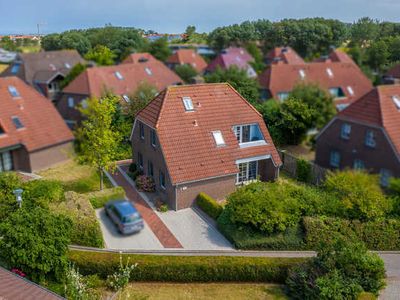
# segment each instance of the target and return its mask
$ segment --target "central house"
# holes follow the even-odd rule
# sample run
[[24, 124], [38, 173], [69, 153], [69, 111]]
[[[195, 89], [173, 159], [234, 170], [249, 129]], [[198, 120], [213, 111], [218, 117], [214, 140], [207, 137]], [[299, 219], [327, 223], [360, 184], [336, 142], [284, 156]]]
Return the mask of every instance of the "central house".
[[228, 84], [218, 84], [172, 86], [163, 91], [137, 114], [131, 137], [134, 161], [144, 174], [153, 178], [156, 184], [156, 190], [162, 200], [168, 204], [170, 208], [177, 210], [192, 206], [198, 194], [203, 192], [217, 199], [223, 199], [241, 185], [259, 179], [263, 181], [274, 180], [278, 177], [281, 161], [262, 117], [259, 112]]

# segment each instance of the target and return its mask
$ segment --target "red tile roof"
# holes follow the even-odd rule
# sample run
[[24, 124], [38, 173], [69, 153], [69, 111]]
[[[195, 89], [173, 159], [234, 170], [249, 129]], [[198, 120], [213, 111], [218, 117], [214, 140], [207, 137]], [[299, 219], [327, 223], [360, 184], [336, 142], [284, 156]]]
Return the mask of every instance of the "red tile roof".
[[204, 71], [204, 70], [207, 66], [207, 64], [203, 58], [192, 49], [179, 49], [167, 59], [167, 63], [172, 64], [177, 64], [181, 65], [184, 64], [188, 64], [192, 66], [196, 71], [200, 73]]
[[[236, 174], [238, 170], [235, 161], [239, 159], [270, 154], [276, 166], [280, 165], [281, 161], [262, 117], [257, 110], [242, 97], [228, 84], [219, 83], [217, 84], [206, 84], [179, 86], [170, 87], [161, 93], [146, 107], [138, 113], [137, 119], [156, 129], [168, 170], [173, 184], [204, 179], [212, 177]], [[248, 124], [250, 123], [258, 123], [267, 143], [263, 145], [245, 148], [240, 148], [235, 135], [232, 129], [234, 125]], [[216, 147], [211, 131], [222, 131], [226, 146]], [[195, 112], [186, 112], [181, 97], [190, 97], [195, 107]]]
[[398, 64], [394, 66], [389, 70], [388, 69], [387, 73], [384, 75], [387, 76], [395, 78], [399, 78], [400, 80], [400, 64]]
[[[259, 77], [259, 81], [261, 86], [269, 91], [273, 98], [277, 98], [279, 93], [292, 91], [296, 84], [303, 82], [310, 83], [316, 83], [325, 89], [340, 87], [345, 95], [345, 97], [336, 99], [335, 104], [348, 104], [354, 101], [372, 89], [373, 86], [371, 82], [363, 73], [355, 63], [329, 62], [316, 62], [296, 65], [286, 64], [273, 64], [264, 71]], [[305, 75], [303, 80], [300, 74], [302, 69]]]
[[277, 47], [273, 49], [267, 54], [267, 58], [269, 62], [276, 64], [282, 63], [289, 64], [303, 64], [305, 63], [303, 59], [290, 47]]
[[128, 63], [139, 63], [147, 61], [153, 61], [157, 59], [152, 55], [149, 53], [143, 52], [145, 53], [133, 53], [131, 54], [122, 61], [123, 64]]
[[[95, 96], [100, 98], [105, 90], [109, 90], [118, 95], [130, 94], [132, 92], [137, 88], [140, 83], [146, 81], [156, 87], [159, 91], [165, 89], [167, 86], [177, 84], [182, 82], [178, 76], [161, 62], [157, 60], [150, 60], [146, 62], [136, 63], [128, 63], [114, 66], [98, 67], [88, 68], [76, 78], [66, 87], [64, 88], [63, 93], [68, 93]], [[117, 78], [116, 73], [117, 71], [123, 76], [122, 80]]]
[[[389, 137], [396, 148], [398, 153], [400, 153], [400, 85], [383, 85], [375, 88], [345, 109], [338, 114], [338, 117], [342, 117], [353, 120], [381, 127], [385, 129]], [[394, 97], [397, 97], [399, 103], [399, 107], [397, 107]]]
[[45, 300], [58, 300], [63, 298], [44, 288], [36, 284], [14, 274], [0, 267], [0, 299], [8, 300], [38, 300], [36, 299]]
[[[52, 103], [33, 88], [24, 83], [22, 80], [16, 77], [5, 77], [0, 79], [0, 98], [2, 103], [0, 107], [0, 122], [1, 126], [5, 132], [5, 134], [0, 135], [0, 148], [23, 144], [29, 152], [54, 145], [60, 144], [65, 142], [72, 141], [74, 137]], [[25, 128], [16, 129], [11, 117], [18, 117]], [[15, 87], [19, 93], [20, 97], [13, 98], [8, 89], [9, 85]]]

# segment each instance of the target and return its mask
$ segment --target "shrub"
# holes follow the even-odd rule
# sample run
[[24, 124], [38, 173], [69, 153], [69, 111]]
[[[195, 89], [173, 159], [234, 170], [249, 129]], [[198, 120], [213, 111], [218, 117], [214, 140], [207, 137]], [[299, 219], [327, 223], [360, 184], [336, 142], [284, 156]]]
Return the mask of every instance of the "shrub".
[[169, 210], [168, 205], [164, 203], [165, 204], [160, 205], [158, 209], [160, 212], [167, 212]]
[[204, 193], [200, 193], [197, 197], [196, 202], [197, 205], [208, 215], [214, 219], [217, 219], [223, 211], [223, 207], [214, 199], [208, 195]]
[[325, 180], [324, 185], [325, 189], [341, 201], [341, 204], [344, 210], [344, 215], [340, 216], [348, 219], [371, 220], [381, 217], [391, 210], [391, 203], [389, 199], [385, 197], [379, 185], [377, 177], [363, 172], [348, 170], [328, 174]]
[[122, 257], [120, 254], [120, 264], [118, 269], [114, 273], [107, 276], [107, 286], [111, 289], [115, 291], [119, 291], [123, 289], [129, 283], [132, 271], [136, 268], [137, 264], [130, 264], [129, 261], [129, 257], [125, 265], [122, 262]]
[[50, 203], [54, 203], [61, 202], [64, 198], [64, 190], [62, 185], [59, 181], [51, 180], [34, 180], [28, 182], [23, 185], [24, 192], [24, 196], [32, 201], [35, 205], [39, 205], [43, 207], [47, 207]]
[[297, 180], [307, 183], [311, 181], [311, 165], [307, 160], [303, 159], [298, 159], [296, 163], [297, 163], [296, 170], [297, 176]]
[[293, 227], [287, 228], [284, 232], [270, 235], [261, 232], [247, 225], [237, 225], [230, 221], [229, 212], [225, 209], [217, 220], [218, 230], [231, 242], [239, 249], [256, 250], [300, 250], [304, 248], [302, 228], [298, 225]]
[[60, 203], [50, 205], [50, 210], [57, 214], [67, 216], [71, 219], [73, 224], [71, 234], [71, 243], [77, 245], [93, 247], [103, 247], [104, 245], [101, 229], [93, 208], [89, 202], [86, 196], [71, 191], [65, 193], [65, 198], [66, 200]]
[[68, 299], [89, 299], [89, 293], [87, 285], [83, 277], [79, 272], [79, 270], [74, 267], [71, 263], [68, 267], [66, 274], [65, 295]]
[[385, 272], [383, 260], [377, 254], [369, 253], [363, 244], [358, 242], [353, 242], [336, 237], [332, 243], [325, 243], [321, 244], [316, 258], [310, 260], [301, 265], [294, 267], [290, 272], [286, 282], [290, 296], [294, 299], [356, 299], [361, 292], [370, 292], [377, 295], [380, 289], [384, 287], [384, 282]]
[[132, 173], [137, 171], [137, 169], [138, 169], [136, 164], [135, 163], [131, 163], [129, 166], [129, 172], [133, 172]]
[[155, 184], [153, 178], [148, 176], [142, 175], [141, 175], [137, 177], [135, 182], [137, 187], [140, 191], [149, 192], [155, 192]]
[[118, 187], [111, 188], [100, 191], [90, 193], [86, 196], [88, 197], [90, 202], [94, 209], [102, 208], [107, 202], [111, 200], [124, 199], [125, 197], [125, 192], [123, 188], [118, 186]]
[[[128, 258], [138, 264], [131, 276], [131, 280], [136, 281], [160, 281], [183, 282], [222, 282], [226, 281], [247, 282], [260, 282], [283, 283], [286, 279], [289, 267], [296, 265], [304, 261], [304, 258], [282, 258], [215, 256], [169, 256], [147, 255], [132, 255], [122, 255], [123, 263], [127, 262]], [[96, 274], [102, 278], [106, 278], [109, 274], [113, 274], [119, 267], [120, 263], [118, 253], [105, 253], [71, 250], [69, 252], [69, 258], [79, 269], [84, 275]]]

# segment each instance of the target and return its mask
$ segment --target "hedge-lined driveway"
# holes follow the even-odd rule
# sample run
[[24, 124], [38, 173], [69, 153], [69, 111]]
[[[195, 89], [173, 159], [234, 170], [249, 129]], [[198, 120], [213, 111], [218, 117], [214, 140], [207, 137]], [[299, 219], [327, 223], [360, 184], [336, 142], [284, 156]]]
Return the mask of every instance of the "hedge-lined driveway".
[[162, 245], [146, 223], [144, 229], [138, 233], [130, 235], [123, 235], [119, 233], [116, 226], [110, 219], [106, 214], [104, 209], [96, 209], [96, 215], [99, 221], [103, 236], [106, 248], [113, 249], [141, 249], [152, 250], [163, 249]]

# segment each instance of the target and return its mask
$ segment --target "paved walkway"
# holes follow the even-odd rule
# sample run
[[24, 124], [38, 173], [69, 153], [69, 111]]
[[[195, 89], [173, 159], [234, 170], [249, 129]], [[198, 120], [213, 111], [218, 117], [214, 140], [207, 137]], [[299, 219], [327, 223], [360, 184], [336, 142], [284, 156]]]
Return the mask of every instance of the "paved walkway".
[[123, 176], [119, 170], [117, 169], [114, 174], [110, 174], [114, 180], [119, 186], [123, 187], [126, 193], [126, 197], [135, 204], [135, 206], [142, 216], [145, 221], [165, 248], [182, 248], [182, 246], [172, 233], [147, 203], [142, 199], [138, 193], [129, 183]]
[[379, 255], [383, 259], [385, 263], [386, 275], [387, 276], [386, 280], [387, 286], [381, 293], [379, 297], [380, 300], [400, 300], [400, 253], [386, 253], [380, 252]]

